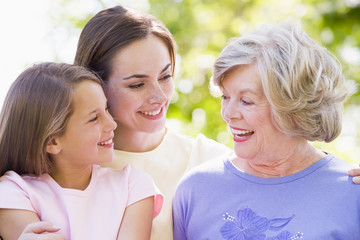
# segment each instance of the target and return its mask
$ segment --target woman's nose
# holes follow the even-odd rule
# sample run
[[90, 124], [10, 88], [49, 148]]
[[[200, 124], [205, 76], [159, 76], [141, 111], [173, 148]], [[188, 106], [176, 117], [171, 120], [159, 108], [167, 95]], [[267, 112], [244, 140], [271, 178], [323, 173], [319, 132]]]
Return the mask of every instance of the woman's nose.
[[159, 83], [155, 83], [149, 90], [149, 99], [150, 103], [160, 103], [160, 104], [166, 101], [167, 97], [167, 96], [164, 90]]
[[242, 114], [239, 108], [238, 107], [236, 102], [230, 100], [229, 102], [225, 103], [222, 104], [222, 108], [221, 110], [223, 118], [225, 121], [233, 119], [242, 119]]

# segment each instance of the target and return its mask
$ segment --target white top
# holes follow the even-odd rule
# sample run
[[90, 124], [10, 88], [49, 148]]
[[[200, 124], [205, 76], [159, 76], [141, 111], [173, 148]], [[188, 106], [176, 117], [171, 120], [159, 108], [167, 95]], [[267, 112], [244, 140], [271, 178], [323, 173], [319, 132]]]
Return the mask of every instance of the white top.
[[172, 218], [172, 199], [174, 195], [177, 184], [180, 179], [187, 171], [195, 166], [216, 156], [224, 153], [228, 154], [232, 151], [226, 146], [208, 138], [201, 134], [194, 138], [176, 133], [168, 129], [161, 144], [155, 149], [151, 151], [138, 153], [114, 150], [116, 155], [112, 163], [106, 164], [105, 166], [121, 169], [124, 165], [129, 164], [134, 168], [142, 170], [148, 173], [154, 180], [156, 185], [164, 195], [164, 205], [158, 217], [154, 220], [151, 240], [169, 240], [173, 239], [172, 227], [173, 223]]
[[12, 171], [8, 171], [5, 175], [0, 178], [0, 208], [29, 210], [37, 213], [40, 220], [49, 221], [55, 225], [61, 227], [60, 233], [64, 234], [68, 240], [82, 240], [80, 239], [95, 240], [103, 239], [110, 240], [115, 240], [117, 236], [125, 208], [130, 205], [145, 198], [155, 195], [154, 217], [160, 212], [162, 206], [163, 198], [158, 192], [150, 176], [143, 172], [136, 170], [132, 170], [130, 166], [126, 166], [123, 170], [117, 170], [106, 168], [101, 168], [94, 164], [91, 180], [88, 186], [85, 190], [69, 189], [60, 187], [49, 174], [44, 174], [39, 177], [21, 176]]

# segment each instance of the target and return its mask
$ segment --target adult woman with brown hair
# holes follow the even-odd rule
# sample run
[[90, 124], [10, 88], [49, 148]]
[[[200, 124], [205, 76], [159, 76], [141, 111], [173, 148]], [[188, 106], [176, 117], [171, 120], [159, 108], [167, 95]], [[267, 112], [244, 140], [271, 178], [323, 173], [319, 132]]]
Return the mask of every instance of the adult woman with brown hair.
[[83, 29], [80, 36], [74, 63], [88, 68], [98, 74], [104, 82], [105, 95], [108, 99], [111, 113], [118, 126], [115, 132], [114, 145], [116, 157], [114, 161], [106, 166], [122, 169], [128, 163], [134, 168], [143, 170], [152, 176], [156, 184], [164, 195], [164, 205], [162, 211], [153, 223], [152, 239], [172, 240], [172, 200], [176, 186], [179, 180], [187, 170], [214, 156], [225, 153], [229, 153], [230, 149], [223, 145], [205, 137], [201, 134], [196, 139], [179, 134], [166, 127], [166, 114], [174, 88], [173, 78], [175, 70], [176, 46], [173, 37], [166, 27], [156, 17], [126, 8], [118, 6], [100, 12], [90, 19]]

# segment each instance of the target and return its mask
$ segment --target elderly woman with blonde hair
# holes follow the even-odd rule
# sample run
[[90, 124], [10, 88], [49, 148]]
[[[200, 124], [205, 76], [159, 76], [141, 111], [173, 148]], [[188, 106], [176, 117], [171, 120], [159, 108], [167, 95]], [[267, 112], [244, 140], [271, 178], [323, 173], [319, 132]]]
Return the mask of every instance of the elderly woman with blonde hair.
[[276, 25], [266, 25], [253, 32], [231, 41], [215, 62], [213, 82], [222, 91], [222, 116], [230, 128], [234, 141], [233, 153], [226, 157], [218, 157], [199, 166], [187, 174], [179, 184], [173, 203], [174, 223], [174, 239], [360, 239], [360, 189], [345, 172], [353, 167], [330, 153], [313, 147], [309, 141], [320, 141], [331, 142], [340, 134], [342, 122], [342, 104], [353, 90], [346, 84], [339, 64], [335, 57], [309, 37], [301, 28], [299, 23], [287, 21]]

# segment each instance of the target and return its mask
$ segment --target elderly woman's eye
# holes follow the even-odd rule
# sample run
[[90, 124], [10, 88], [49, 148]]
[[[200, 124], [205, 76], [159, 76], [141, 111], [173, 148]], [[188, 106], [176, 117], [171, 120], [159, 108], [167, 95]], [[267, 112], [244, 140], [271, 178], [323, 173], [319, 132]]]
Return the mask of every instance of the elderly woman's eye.
[[244, 99], [241, 99], [241, 102], [245, 105], [249, 105], [253, 104], [253, 103]]
[[229, 98], [225, 95], [223, 95], [220, 97], [224, 100], [228, 99]]

